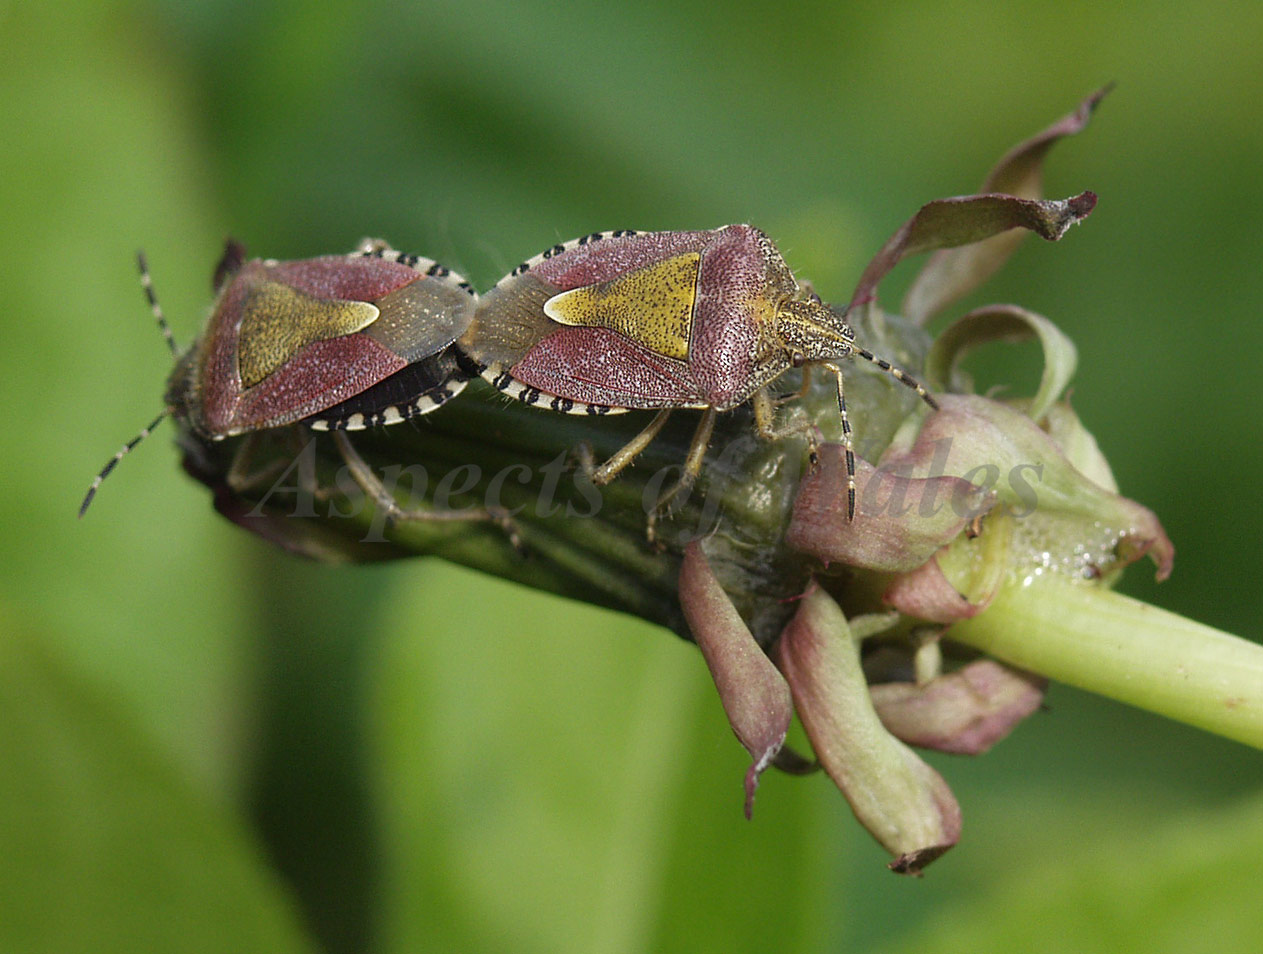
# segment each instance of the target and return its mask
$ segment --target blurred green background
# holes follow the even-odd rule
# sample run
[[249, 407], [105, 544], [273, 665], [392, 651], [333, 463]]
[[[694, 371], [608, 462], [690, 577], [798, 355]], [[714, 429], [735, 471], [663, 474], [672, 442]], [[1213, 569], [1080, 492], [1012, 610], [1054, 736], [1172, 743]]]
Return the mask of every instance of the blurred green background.
[[[137, 288], [132, 255], [143, 244], [178, 340], [189, 342], [206, 313], [210, 274], [225, 234], [280, 259], [343, 251], [369, 233], [447, 262], [486, 288], [517, 261], [588, 230], [760, 224], [827, 298], [845, 299], [869, 254], [926, 199], [972, 191], [996, 157], [1110, 79], [1119, 83], [1086, 133], [1057, 147], [1047, 169], [1050, 196], [1097, 190], [1098, 211], [1057, 247], [1030, 240], [1005, 272], [967, 302], [1014, 301], [1051, 316], [1081, 347], [1074, 403], [1112, 461], [1124, 492], [1157, 510], [1179, 550], [1173, 579], [1157, 588], [1146, 566], [1133, 568], [1124, 590], [1236, 634], [1259, 639], [1259, 358], [1263, 356], [1261, 6], [1241, 3], [781, 3], [324, 2], [0, 4], [0, 288], [3, 292], [3, 576], [0, 580], [0, 952], [155, 951], [1223, 951], [1263, 947], [1263, 759], [1253, 751], [1062, 687], [1004, 745], [976, 761], [931, 757], [963, 803], [965, 838], [919, 882], [895, 878], [826, 778], [766, 777], [753, 824], [740, 816], [744, 766], [697, 652], [663, 631], [429, 561], [335, 570], [290, 559], [214, 516], [206, 491], [178, 473], [169, 426], [120, 466], [82, 523], [74, 512], [95, 470], [157, 411], [169, 360]], [[914, 268], [905, 266], [882, 292], [890, 306]]]

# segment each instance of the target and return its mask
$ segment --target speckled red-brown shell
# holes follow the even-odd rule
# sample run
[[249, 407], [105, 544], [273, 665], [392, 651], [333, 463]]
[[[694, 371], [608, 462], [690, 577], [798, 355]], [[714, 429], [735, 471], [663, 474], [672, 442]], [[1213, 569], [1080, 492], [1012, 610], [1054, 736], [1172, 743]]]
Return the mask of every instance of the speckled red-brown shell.
[[[460, 279], [432, 261], [389, 251], [390, 259], [377, 254], [340, 255], [285, 262], [254, 260], [246, 262], [227, 278], [201, 339], [178, 365], [168, 388], [168, 403], [202, 436], [217, 438], [297, 422], [347, 401], [419, 360], [443, 351], [467, 326], [473, 315], [473, 291]], [[427, 281], [426, 295], [412, 295], [421, 302], [415, 315], [396, 316], [389, 328], [378, 328], [376, 322], [359, 332], [316, 340], [304, 345], [258, 384], [243, 386], [239, 363], [243, 318], [252, 289], [269, 282], [285, 285], [318, 300], [378, 304], [393, 293]]]
[[[631, 232], [598, 233], [554, 248], [517, 268], [481, 299], [474, 321], [458, 346], [482, 368], [484, 377], [528, 403], [543, 401], [560, 410], [573, 410], [572, 403], [617, 409], [712, 406], [723, 409], [742, 403], [784, 366], [763, 352], [767, 339], [762, 325], [780, 300], [797, 292], [797, 285], [771, 241], [760, 231], [745, 224], [708, 231], [635, 233]], [[700, 255], [687, 361], [669, 357], [615, 331], [599, 327], [559, 325], [542, 314], [543, 303], [560, 292], [604, 282], [691, 251]]]

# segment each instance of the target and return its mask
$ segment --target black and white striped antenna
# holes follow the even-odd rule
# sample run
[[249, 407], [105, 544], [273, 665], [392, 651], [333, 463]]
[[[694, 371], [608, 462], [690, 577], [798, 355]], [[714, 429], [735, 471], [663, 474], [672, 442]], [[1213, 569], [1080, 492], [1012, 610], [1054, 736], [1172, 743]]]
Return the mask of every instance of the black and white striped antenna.
[[[132, 451], [136, 446], [149, 436], [162, 420], [171, 414], [172, 409], [167, 407], [133, 438], [129, 441], [111, 458], [94, 479], [83, 500], [78, 512], [79, 518], [83, 517], [104, 480], [114, 469], [122, 458]], [[141, 250], [137, 255], [141, 286], [144, 291], [154, 318], [173, 356], [178, 357], [179, 352], [173, 336], [154, 291], [148, 265], [144, 254]]]

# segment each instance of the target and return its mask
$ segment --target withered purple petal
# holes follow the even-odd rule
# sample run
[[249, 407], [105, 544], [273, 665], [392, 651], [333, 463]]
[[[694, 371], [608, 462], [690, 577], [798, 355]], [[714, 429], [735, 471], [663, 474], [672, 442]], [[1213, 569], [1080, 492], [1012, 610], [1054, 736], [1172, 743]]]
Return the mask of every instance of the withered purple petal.
[[[931, 257], [908, 289], [902, 307], [905, 316], [922, 324], [953, 301], [972, 291], [1001, 267], [1024, 238], [1023, 232], [1009, 232], [965, 248], [937, 251]], [[1041, 132], [1010, 150], [989, 173], [980, 191], [984, 193], [1003, 193], [1026, 199], [1040, 199], [1043, 195], [1043, 162], [1050, 148], [1064, 137], [1078, 133], [1086, 126], [1095, 108], [1112, 87], [1106, 86], [1088, 97], [1076, 109]]]
[[896, 859], [893, 869], [914, 874], [958, 840], [961, 826], [960, 809], [942, 777], [883, 727], [872, 705], [857, 648], [842, 610], [822, 588], [805, 597], [778, 644], [778, 661], [791, 687], [795, 706], [820, 763], [850, 803], [859, 821]]
[[889, 731], [907, 744], [950, 753], [972, 755], [981, 754], [1010, 733], [1014, 727], [1040, 707], [1048, 680], [1006, 667], [994, 661], [985, 659], [973, 662], [958, 670], [938, 677], [923, 685], [908, 682], [879, 684], [870, 687], [870, 694], [879, 717]]
[[792, 702], [786, 681], [756, 641], [711, 570], [700, 541], [694, 541], [686, 547], [679, 579], [679, 592], [684, 615], [707, 664], [734, 732], [754, 761], [745, 778], [745, 814], [750, 818], [759, 777], [781, 749], [793, 714]]
[[926, 204], [896, 231], [867, 266], [851, 299], [851, 308], [874, 299], [878, 283], [902, 258], [915, 253], [971, 244], [1016, 228], [1031, 230], [1050, 241], [1059, 240], [1069, 227], [1090, 214], [1098, 199], [1093, 192], [1086, 192], [1063, 200], [1035, 200], [1000, 194], [982, 194], [936, 200]]
[[897, 467], [879, 469], [857, 457], [856, 466], [857, 509], [853, 520], [848, 518], [845, 453], [842, 445], [826, 444], [819, 449], [820, 467], [802, 481], [786, 539], [789, 545], [823, 560], [891, 572], [909, 571], [926, 562], [943, 545], [957, 536], [971, 518], [990, 508], [994, 496], [976, 490], [970, 482], [954, 476], [906, 477], [917, 472], [930, 472], [937, 449], [922, 445], [929, 452], [900, 458]]
[[985, 609], [990, 600], [989, 596], [978, 602], [973, 602], [950, 583], [935, 559], [930, 559], [920, 567], [896, 577], [883, 593], [883, 602], [911, 617], [943, 624], [949, 624], [958, 620], [970, 618]]

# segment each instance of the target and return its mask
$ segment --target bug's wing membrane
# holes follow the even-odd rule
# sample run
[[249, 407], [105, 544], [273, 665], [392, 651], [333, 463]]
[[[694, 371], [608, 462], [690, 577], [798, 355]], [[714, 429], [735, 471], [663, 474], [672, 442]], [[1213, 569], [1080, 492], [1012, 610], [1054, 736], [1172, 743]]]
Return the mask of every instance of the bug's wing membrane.
[[465, 332], [474, 317], [475, 301], [469, 294], [454, 285], [431, 280], [419, 280], [410, 283], [374, 301], [381, 314], [364, 333], [407, 361], [414, 362], [438, 354]]
[[526, 275], [517, 280], [502, 282], [481, 298], [478, 304], [474, 320], [459, 342], [460, 349], [481, 365], [500, 370], [512, 366], [543, 338], [558, 327], [544, 314], [543, 305], [556, 293], [556, 289], [541, 282], [532, 275]]

